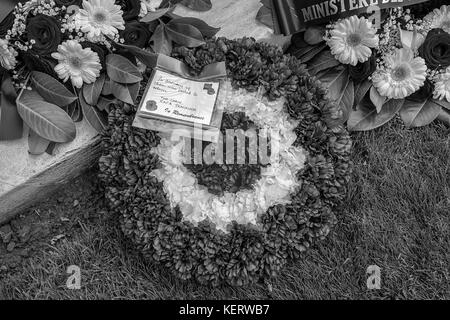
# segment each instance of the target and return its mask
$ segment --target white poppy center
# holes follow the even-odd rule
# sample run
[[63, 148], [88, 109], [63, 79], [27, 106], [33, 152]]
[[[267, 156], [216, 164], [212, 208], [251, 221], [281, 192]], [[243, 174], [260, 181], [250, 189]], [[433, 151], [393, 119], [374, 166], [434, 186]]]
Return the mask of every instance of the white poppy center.
[[356, 33], [351, 33], [347, 38], [347, 43], [351, 46], [353, 47], [358, 45], [361, 44], [362, 38], [360, 34]]
[[394, 68], [391, 73], [393, 80], [398, 81], [402, 81], [410, 77], [411, 72], [407, 65], [401, 65]]

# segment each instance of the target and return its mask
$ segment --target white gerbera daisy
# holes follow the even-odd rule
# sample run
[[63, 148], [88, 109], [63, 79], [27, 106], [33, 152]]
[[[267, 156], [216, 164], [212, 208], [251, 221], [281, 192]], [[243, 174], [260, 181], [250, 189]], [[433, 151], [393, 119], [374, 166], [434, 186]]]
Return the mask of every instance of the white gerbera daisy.
[[444, 100], [445, 98], [449, 103], [450, 101], [450, 67], [448, 67], [444, 73], [437, 77], [435, 84], [435, 88], [434, 93], [433, 95], [434, 99]]
[[429, 26], [430, 30], [433, 29], [438, 28], [442, 29], [448, 33], [450, 33], [450, 5], [442, 5], [439, 9], [437, 8], [435, 9], [427, 15], [424, 19], [425, 23]]
[[350, 18], [344, 19], [336, 23], [334, 27], [330, 32], [330, 36], [326, 39], [328, 45], [331, 49], [331, 53], [335, 56], [337, 60], [344, 64], [349, 64], [354, 66], [359, 62], [364, 62], [368, 60], [372, 54], [371, 48], [375, 48], [378, 47], [379, 39], [375, 29], [369, 20], [355, 16], [351, 16]]
[[422, 87], [426, 79], [426, 74], [427, 68], [424, 59], [420, 57], [415, 58], [412, 49], [402, 48], [384, 57], [384, 65], [375, 71], [372, 77], [373, 84], [381, 95], [389, 98], [398, 99], [402, 99], [410, 95]]
[[78, 11], [74, 18], [76, 28], [87, 34], [88, 39], [94, 39], [98, 38], [102, 35], [107, 36], [113, 36], [118, 33], [118, 29], [123, 30], [125, 29], [123, 16], [123, 12], [120, 6], [115, 4], [115, 0], [84, 0], [82, 6], [84, 7]]
[[15, 68], [17, 62], [16, 57], [18, 55], [17, 51], [13, 48], [9, 46], [7, 41], [3, 39], [0, 39], [0, 65], [4, 68], [8, 70], [11, 70]]
[[60, 79], [61, 79], [65, 82], [70, 78], [73, 85], [78, 88], [82, 87], [83, 83], [93, 83], [100, 74], [101, 66], [99, 57], [97, 53], [88, 48], [83, 49], [81, 45], [76, 40], [69, 40], [58, 46], [58, 52], [52, 53], [52, 57], [58, 60], [59, 64], [54, 68]]

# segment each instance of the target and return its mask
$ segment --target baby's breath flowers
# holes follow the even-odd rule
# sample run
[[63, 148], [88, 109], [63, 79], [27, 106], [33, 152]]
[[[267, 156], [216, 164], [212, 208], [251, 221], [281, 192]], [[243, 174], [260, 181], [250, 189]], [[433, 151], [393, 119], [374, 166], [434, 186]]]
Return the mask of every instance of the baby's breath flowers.
[[404, 48], [400, 49], [397, 49], [394, 53], [386, 55], [384, 59], [372, 76], [373, 85], [382, 96], [395, 99], [403, 99], [415, 92], [424, 85], [425, 79], [426, 81], [427, 69], [424, 59], [420, 57], [414, 57], [414, 53], [411, 49]]
[[53, 58], [58, 60], [59, 64], [54, 68], [59, 78], [66, 82], [69, 78], [74, 86], [78, 88], [82, 87], [83, 83], [93, 83], [100, 74], [101, 66], [98, 54], [88, 48], [83, 49], [80, 43], [74, 40], [69, 40], [58, 46], [58, 52], [52, 54]]
[[123, 12], [120, 6], [115, 4], [115, 0], [84, 0], [81, 8], [74, 18], [76, 27], [87, 35], [88, 39], [97, 39], [101, 36], [113, 37], [117, 35], [119, 30], [124, 30], [125, 24], [123, 17]]
[[436, 77], [435, 88], [433, 95], [433, 96], [436, 99], [442, 100], [446, 99], [449, 103], [450, 101], [450, 68], [449, 66], [446, 70]]
[[11, 70], [15, 68], [17, 62], [16, 57], [18, 54], [16, 50], [10, 46], [9, 46], [7, 41], [3, 39], [0, 39], [0, 65], [7, 70]]
[[329, 33], [329, 37], [326, 39], [332, 53], [338, 61], [344, 64], [348, 64], [355, 66], [358, 62], [362, 63], [368, 60], [372, 53], [371, 48], [377, 48], [379, 43], [379, 39], [375, 29], [372, 25], [370, 21], [365, 18], [360, 18], [356, 16], [351, 16], [350, 18], [344, 19], [336, 23], [333, 28]]

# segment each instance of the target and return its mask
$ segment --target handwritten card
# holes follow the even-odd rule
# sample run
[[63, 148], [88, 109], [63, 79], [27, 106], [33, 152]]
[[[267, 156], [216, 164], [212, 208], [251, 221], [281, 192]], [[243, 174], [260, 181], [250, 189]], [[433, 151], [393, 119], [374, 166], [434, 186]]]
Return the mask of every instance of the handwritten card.
[[175, 119], [175, 120], [210, 125], [219, 89], [219, 82], [198, 81], [186, 79], [161, 70], [156, 70], [142, 101], [142, 105], [140, 112], [160, 118]]

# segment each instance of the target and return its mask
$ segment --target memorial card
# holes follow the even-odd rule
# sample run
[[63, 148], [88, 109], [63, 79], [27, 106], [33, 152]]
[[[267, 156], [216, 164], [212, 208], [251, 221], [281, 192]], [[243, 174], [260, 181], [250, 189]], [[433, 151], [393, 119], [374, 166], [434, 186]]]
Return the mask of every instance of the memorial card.
[[142, 101], [142, 106], [140, 112], [163, 119], [190, 122], [205, 125], [210, 125], [219, 89], [219, 82], [189, 80], [161, 70], [156, 70]]

